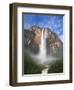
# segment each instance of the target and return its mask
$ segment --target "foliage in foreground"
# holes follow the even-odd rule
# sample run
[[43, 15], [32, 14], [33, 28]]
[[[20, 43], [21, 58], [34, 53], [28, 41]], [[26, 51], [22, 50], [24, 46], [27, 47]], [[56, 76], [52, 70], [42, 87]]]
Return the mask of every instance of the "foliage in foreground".
[[[40, 74], [41, 72], [44, 68], [44, 66], [43, 65], [39, 65], [35, 62], [34, 61], [27, 52], [25, 52], [24, 57], [24, 74]], [[63, 60], [58, 60], [53, 63], [51, 65], [48, 71], [48, 73], [62, 73], [63, 71]]]

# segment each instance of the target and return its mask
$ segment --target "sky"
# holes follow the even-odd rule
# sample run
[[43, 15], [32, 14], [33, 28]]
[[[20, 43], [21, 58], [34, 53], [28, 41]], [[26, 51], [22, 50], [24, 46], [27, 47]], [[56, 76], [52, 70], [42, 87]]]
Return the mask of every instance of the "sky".
[[23, 21], [24, 29], [29, 29], [31, 26], [36, 25], [43, 28], [49, 28], [58, 35], [58, 36], [63, 42], [63, 15], [45, 15], [41, 14], [43, 15], [37, 14], [23, 14]]

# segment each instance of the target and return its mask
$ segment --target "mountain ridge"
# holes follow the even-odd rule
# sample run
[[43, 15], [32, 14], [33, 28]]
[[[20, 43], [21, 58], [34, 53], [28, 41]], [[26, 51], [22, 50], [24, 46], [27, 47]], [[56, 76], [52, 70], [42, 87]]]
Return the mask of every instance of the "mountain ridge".
[[[43, 28], [35, 25], [33, 26], [32, 26], [28, 29], [24, 29], [24, 45], [25, 49], [26, 49], [32, 53], [34, 54], [38, 54], [39, 50], [39, 46], [41, 41], [41, 32]], [[52, 54], [54, 56], [61, 57], [62, 59], [63, 55], [63, 43], [55, 32], [54, 32], [49, 28], [45, 28], [43, 29], [47, 30], [46, 44], [47, 54], [47, 55], [51, 55]]]

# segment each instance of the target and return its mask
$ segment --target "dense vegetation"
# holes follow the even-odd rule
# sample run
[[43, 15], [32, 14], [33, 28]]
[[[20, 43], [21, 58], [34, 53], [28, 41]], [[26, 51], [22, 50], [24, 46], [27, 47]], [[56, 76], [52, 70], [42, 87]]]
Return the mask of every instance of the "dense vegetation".
[[[25, 52], [24, 57], [24, 74], [40, 74], [41, 72], [44, 68], [44, 66], [42, 65], [40, 65], [35, 62], [34, 61], [29, 55], [27, 52]], [[49, 68], [48, 73], [62, 73], [63, 71], [63, 60], [59, 60], [55, 61], [55, 62], [51, 64], [50, 69]]]
[[62, 73], [63, 71], [63, 60], [58, 60], [53, 63], [48, 71], [48, 73]]

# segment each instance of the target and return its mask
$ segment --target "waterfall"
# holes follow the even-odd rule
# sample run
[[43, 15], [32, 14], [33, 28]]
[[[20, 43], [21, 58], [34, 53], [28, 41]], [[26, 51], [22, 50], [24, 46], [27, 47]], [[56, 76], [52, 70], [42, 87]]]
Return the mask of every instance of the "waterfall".
[[[46, 32], [43, 28], [41, 36], [41, 42], [39, 48], [40, 48], [39, 55], [41, 57], [45, 57], [41, 59], [44, 59], [46, 58]], [[44, 61], [45, 60], [43, 60], [43, 61]]]
[[56, 60], [56, 58], [50, 55], [48, 57], [47, 54], [46, 42], [47, 34], [47, 30], [46, 29], [42, 29], [41, 34], [41, 41], [39, 47], [39, 53], [36, 55], [32, 55], [32, 57], [36, 59], [33, 59], [38, 63], [44, 65], [46, 67], [42, 70], [42, 74], [44, 74], [44, 75], [48, 73], [48, 69], [50, 68], [50, 62], [54, 62], [52, 61]]
[[[39, 47], [40, 47], [39, 57], [41, 58], [41, 63], [43, 63], [43, 64], [47, 61], [46, 48], [46, 37], [47, 33], [46, 30], [42, 29], [41, 38], [41, 42]], [[42, 74], [47, 74], [48, 73], [48, 69], [49, 69], [48, 65], [45, 65], [45, 69], [42, 70]]]

